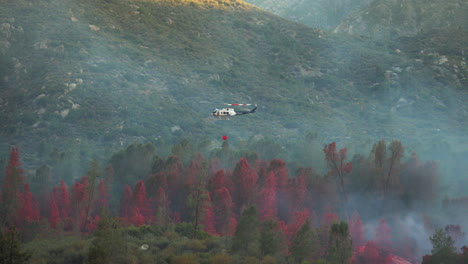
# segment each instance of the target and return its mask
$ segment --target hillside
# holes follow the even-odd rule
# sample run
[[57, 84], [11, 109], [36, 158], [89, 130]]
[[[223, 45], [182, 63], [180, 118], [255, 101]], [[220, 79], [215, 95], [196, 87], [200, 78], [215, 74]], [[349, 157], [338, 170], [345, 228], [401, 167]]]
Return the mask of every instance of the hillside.
[[[443, 138], [441, 144], [456, 146], [467, 131], [468, 112], [467, 107], [465, 55], [454, 58], [459, 64], [459, 76], [447, 69], [453, 60], [449, 55], [443, 64], [432, 63], [443, 55], [434, 54], [431, 62], [402, 53], [389, 44], [373, 42], [365, 38], [328, 33], [285, 20], [240, 1], [140, 1], [136, 0], [118, 1], [40, 1], [3, 1], [0, 10], [0, 68], [0, 96], [1, 142], [3, 146], [13, 143], [30, 150], [45, 149], [55, 146], [64, 149], [78, 145], [82, 157], [106, 148], [119, 148], [135, 141], [152, 141], [159, 147], [187, 138], [212, 149], [221, 135], [229, 135], [232, 142], [269, 139], [288, 150], [295, 149], [301, 159], [300, 147], [308, 148], [306, 134], [314, 134], [320, 144], [335, 140], [351, 145], [382, 138], [397, 138], [409, 141], [416, 146], [424, 146], [432, 140]], [[257, 114], [220, 122], [209, 116], [212, 109], [231, 102], [258, 103], [259, 109]]]
[[248, 0], [246, 1], [268, 11], [280, 16], [309, 26], [326, 30], [333, 30], [348, 16], [353, 13], [362, 9], [374, 0], [292, 0], [288, 1], [276, 0]]
[[459, 27], [465, 30], [468, 30], [468, 19], [466, 15], [468, 11], [468, 4], [466, 1], [458, 0], [440, 1], [442, 0], [396, 0], [392, 1], [376, 0], [365, 8], [353, 14], [343, 21], [335, 30], [337, 32], [345, 32], [355, 34], [370, 36], [376, 39], [394, 39], [400, 37], [405, 37], [414, 36], [421, 32], [426, 32], [435, 29], [454, 28]]

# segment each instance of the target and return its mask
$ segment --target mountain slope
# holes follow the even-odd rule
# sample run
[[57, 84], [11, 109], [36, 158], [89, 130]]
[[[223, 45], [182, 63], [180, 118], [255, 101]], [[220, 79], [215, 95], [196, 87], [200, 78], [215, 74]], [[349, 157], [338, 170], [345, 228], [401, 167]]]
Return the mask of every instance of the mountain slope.
[[370, 36], [376, 39], [394, 39], [400, 37], [414, 36], [418, 33], [435, 29], [450, 28], [460, 27], [464, 29], [468, 29], [468, 18], [466, 15], [468, 12], [468, 2], [461, 0], [450, 0], [446, 1], [438, 0], [394, 0], [390, 1], [384, 0], [375, 0], [365, 8], [353, 14], [342, 22], [335, 30], [335, 32], [345, 32], [355, 34]]
[[373, 1], [371, 0], [292, 0], [288, 1], [276, 0], [248, 0], [246, 1], [268, 11], [293, 21], [299, 22], [309, 26], [327, 30], [331, 30], [340, 24], [340, 22], [350, 14], [361, 9]]
[[[226, 134], [234, 141], [268, 137], [291, 150], [303, 144], [305, 135], [310, 132], [317, 133], [322, 141], [360, 142], [383, 137], [414, 139], [422, 144], [446, 132], [455, 137], [466, 134], [467, 106], [462, 78], [444, 70], [447, 64], [433, 64], [396, 52], [394, 48], [362, 38], [327, 33], [285, 20], [240, 1], [137, 1], [100, 1], [82, 0], [76, 1], [3, 1], [0, 9], [1, 27], [0, 110], [2, 143], [14, 143], [32, 149], [38, 148], [41, 141], [63, 147], [72, 144], [87, 144], [101, 148], [128, 144], [133, 141], [177, 142], [183, 137], [209, 142]], [[256, 103], [260, 106], [256, 114], [219, 122], [209, 116], [211, 110], [229, 102]]]

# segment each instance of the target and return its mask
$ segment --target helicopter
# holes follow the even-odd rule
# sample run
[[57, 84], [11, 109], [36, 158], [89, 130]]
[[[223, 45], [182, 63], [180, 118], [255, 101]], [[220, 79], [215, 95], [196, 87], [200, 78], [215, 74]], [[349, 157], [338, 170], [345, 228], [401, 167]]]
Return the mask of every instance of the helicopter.
[[[221, 119], [228, 119], [229, 121], [229, 117], [235, 116], [248, 114], [255, 113], [256, 109], [257, 109], [257, 105], [255, 105], [255, 106], [252, 110], [246, 111], [235, 111], [234, 108], [228, 108], [216, 109], [212, 112], [212, 116], [217, 117], [218, 117]], [[225, 105], [232, 106], [250, 106], [253, 104], [227, 104]]]

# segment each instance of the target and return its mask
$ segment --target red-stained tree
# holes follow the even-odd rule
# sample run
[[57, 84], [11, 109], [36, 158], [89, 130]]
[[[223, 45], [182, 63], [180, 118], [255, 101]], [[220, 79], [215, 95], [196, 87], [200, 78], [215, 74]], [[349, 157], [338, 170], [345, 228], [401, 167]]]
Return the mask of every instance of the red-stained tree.
[[123, 220], [124, 223], [128, 224], [130, 223], [130, 219], [133, 211], [132, 201], [132, 197], [133, 193], [131, 188], [129, 185], [125, 185], [123, 194], [120, 201], [120, 206], [119, 215]]
[[365, 242], [365, 236], [362, 222], [360, 216], [358, 212], [354, 212], [351, 217], [349, 221], [349, 223], [350, 235], [353, 242], [353, 250], [358, 250]]
[[330, 169], [329, 174], [336, 176], [339, 182], [340, 190], [342, 194], [344, 201], [347, 202], [348, 200], [347, 193], [345, 187], [345, 181], [344, 177], [345, 173], [350, 173], [352, 169], [352, 162], [344, 162], [347, 158], [347, 149], [345, 148], [340, 149], [337, 153], [336, 147], [336, 143], [332, 142], [324, 147], [325, 158], [328, 168]]
[[218, 170], [215, 174], [208, 179], [208, 190], [212, 193], [217, 190], [223, 187], [226, 187], [227, 181], [227, 179], [225, 175], [225, 171], [223, 170]]
[[130, 224], [137, 226], [139, 226], [144, 225], [146, 221], [145, 217], [141, 214], [139, 209], [136, 207], [132, 207], [132, 210], [130, 220]]
[[275, 219], [277, 216], [276, 183], [276, 179], [273, 171], [270, 171], [265, 182], [265, 184], [260, 193], [259, 202], [258, 200], [259, 216], [260, 220], [263, 221], [269, 219]]
[[306, 207], [307, 193], [306, 172], [305, 170], [302, 170], [300, 174], [296, 177], [292, 179], [290, 187], [290, 191], [292, 198], [293, 203], [293, 207], [296, 211], [301, 210]]
[[255, 195], [257, 178], [257, 174], [250, 166], [248, 162], [245, 158], [240, 158], [239, 162], [237, 163], [232, 176], [234, 182], [235, 188], [235, 204], [237, 207], [237, 212], [241, 212], [242, 208], [246, 207], [250, 205], [254, 202]]
[[294, 237], [299, 230], [309, 218], [309, 214], [308, 210], [304, 210], [304, 211], [295, 212], [294, 215], [294, 222], [293, 222], [286, 227], [285, 234], [289, 241]]
[[87, 206], [89, 202], [90, 197], [89, 196], [89, 188], [88, 177], [84, 176], [80, 181], [75, 183], [71, 188], [70, 207], [70, 215], [73, 219], [74, 226], [75, 230], [85, 231], [86, 226], [84, 226], [87, 216]]
[[53, 199], [59, 211], [60, 217], [64, 218], [68, 217], [68, 213], [70, 209], [70, 199], [68, 191], [64, 181], [62, 180], [61, 179], [60, 186], [54, 187], [51, 192], [50, 198], [51, 200]]
[[233, 204], [231, 196], [229, 191], [226, 187], [222, 187], [214, 192], [213, 199], [213, 209], [215, 224], [216, 229], [218, 234], [222, 235], [227, 234], [231, 234], [229, 228], [231, 221], [232, 216]]
[[48, 218], [50, 226], [53, 228], [56, 228], [60, 220], [60, 216], [59, 211], [54, 199], [51, 199], [50, 203], [49, 216]]
[[152, 213], [149, 207], [149, 201], [146, 196], [146, 189], [143, 181], [141, 179], [135, 186], [133, 191], [132, 200], [132, 205], [133, 207], [138, 209], [138, 213], [142, 215], [144, 219], [144, 222], [149, 221], [151, 216], [152, 216]]
[[22, 195], [21, 196], [21, 207], [18, 212], [18, 221], [19, 219], [18, 225], [22, 226], [26, 225], [34, 221], [38, 221], [39, 219], [39, 210], [37, 206], [38, 205], [34, 203], [34, 199], [33, 195], [30, 190], [29, 185], [27, 182], [24, 186], [24, 191]]
[[288, 183], [289, 177], [288, 170], [284, 161], [280, 159], [273, 159], [270, 164], [268, 171], [274, 173], [276, 182], [276, 189], [277, 197], [276, 197], [278, 212], [278, 217], [281, 219], [288, 220], [291, 213], [289, 209], [292, 205], [291, 195], [288, 189]]
[[17, 221], [17, 212], [21, 205], [20, 189], [23, 187], [23, 183], [25, 179], [19, 158], [19, 153], [18, 148], [12, 147], [10, 153], [8, 164], [7, 164], [5, 177], [2, 184], [0, 202], [0, 224], [5, 224], [9, 226], [14, 225]]
[[204, 231], [213, 235], [217, 235], [217, 232], [215, 226], [214, 214], [213, 209], [213, 205], [209, 193], [207, 193], [207, 199], [204, 205], [205, 216], [202, 219], [201, 223], [204, 227]]

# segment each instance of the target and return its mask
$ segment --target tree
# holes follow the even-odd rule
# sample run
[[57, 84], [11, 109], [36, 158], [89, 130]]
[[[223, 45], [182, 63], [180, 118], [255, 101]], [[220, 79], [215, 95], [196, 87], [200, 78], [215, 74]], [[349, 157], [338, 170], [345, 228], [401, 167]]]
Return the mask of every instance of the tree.
[[104, 213], [98, 223], [98, 227], [94, 234], [94, 238], [89, 249], [88, 259], [87, 264], [101, 264], [122, 263], [126, 263], [124, 254], [125, 250], [125, 246], [122, 231], [120, 225], [120, 221], [116, 218], [111, 217], [106, 213]]
[[152, 214], [149, 207], [149, 201], [146, 196], [146, 190], [144, 182], [141, 179], [135, 186], [133, 191], [132, 200], [132, 205], [133, 207], [138, 209], [138, 210], [144, 218], [145, 222], [151, 218]]
[[129, 185], [125, 185], [124, 191], [120, 201], [120, 207], [119, 216], [123, 218], [125, 222], [129, 223], [129, 220], [131, 216], [132, 210], [132, 190], [130, 186]]
[[299, 230], [295, 235], [291, 243], [290, 250], [291, 256], [295, 261], [297, 263], [301, 263], [305, 260], [307, 260], [315, 253], [316, 249], [316, 242], [314, 232], [311, 225], [309, 220], [306, 220]]
[[123, 184], [132, 184], [140, 179], [146, 178], [150, 173], [152, 168], [153, 162], [155, 155], [155, 147], [151, 143], [141, 144], [136, 144], [136, 143], [129, 146], [125, 149], [113, 155], [110, 161], [115, 173], [115, 177], [119, 187], [121, 188]]
[[74, 227], [78, 232], [78, 230], [85, 231], [85, 225], [87, 222], [87, 211], [89, 199], [89, 186], [88, 177], [86, 176], [81, 178], [81, 180], [77, 182], [71, 187], [70, 210], [71, 216], [74, 220]]
[[210, 199], [209, 194], [206, 189], [206, 178], [207, 170], [206, 165], [204, 162], [201, 165], [200, 171], [198, 173], [198, 178], [194, 179], [193, 186], [192, 184], [187, 204], [188, 202], [188, 208], [192, 209], [193, 229], [192, 238], [195, 239], [198, 233], [198, 227], [202, 220], [206, 217], [207, 209], [211, 208], [211, 205], [208, 205], [209, 199]]
[[22, 195], [21, 196], [21, 208], [19, 209], [18, 214], [19, 226], [24, 226], [34, 221], [38, 221], [39, 219], [39, 209], [37, 203], [34, 203], [35, 199], [29, 188], [29, 184], [27, 182], [24, 186], [24, 190]]
[[[50, 192], [53, 185], [52, 182], [52, 176], [50, 167], [44, 164], [39, 168], [36, 170], [35, 175], [31, 182], [31, 189], [33, 193], [35, 193], [39, 201], [45, 201], [47, 198]], [[46, 210], [46, 208], [40, 208], [41, 212], [45, 214]]]
[[291, 208], [290, 199], [291, 198], [288, 191], [288, 183], [289, 177], [288, 170], [284, 161], [280, 159], [275, 159], [270, 162], [269, 172], [273, 172], [275, 176], [275, 181], [276, 187], [275, 189], [276, 193], [276, 197], [278, 216], [281, 219], [287, 219], [289, 215], [289, 208]]
[[107, 183], [103, 180], [102, 179], [99, 181], [98, 190], [98, 196], [96, 200], [94, 208], [95, 208], [95, 211], [100, 212], [103, 210], [105, 210], [109, 209], [108, 202], [109, 199], [107, 191], [108, 190], [107, 185]]
[[327, 258], [330, 263], [339, 264], [343, 264], [348, 263], [348, 261], [352, 255], [352, 243], [349, 232], [348, 223], [342, 221], [338, 223], [333, 223], [330, 230], [330, 237], [328, 241], [328, 256]]
[[156, 224], [164, 226], [170, 222], [170, 215], [169, 200], [164, 189], [160, 186], [157, 193], [156, 205], [156, 209], [155, 220]]
[[433, 247], [431, 251], [432, 254], [436, 254], [436, 253], [445, 251], [450, 252], [455, 252], [456, 250], [455, 246], [454, 245], [454, 241], [447, 233], [444, 229], [437, 229], [434, 234], [430, 238], [431, 244], [432, 242]]
[[364, 231], [362, 223], [360, 216], [358, 212], [354, 212], [349, 222], [350, 235], [353, 243], [353, 248], [355, 251], [359, 249], [365, 242], [365, 238]]
[[19, 153], [18, 148], [12, 147], [10, 153], [10, 157], [6, 169], [5, 179], [4, 179], [1, 190], [0, 217], [0, 222], [1, 226], [12, 226], [16, 224], [17, 220], [17, 210], [21, 207], [20, 200], [20, 189], [23, 185], [24, 180], [23, 169], [21, 168], [21, 164], [19, 160]]
[[91, 162], [90, 169], [88, 172], [88, 183], [87, 188], [88, 188], [87, 192], [88, 194], [86, 198], [88, 200], [83, 202], [87, 203], [86, 205], [85, 218], [83, 223], [82, 230], [87, 230], [88, 219], [90, 215], [92, 208], [94, 197], [96, 182], [97, 179], [100, 175], [99, 170], [99, 166], [98, 161], [95, 159]]
[[0, 228], [0, 263], [5, 264], [16, 264], [29, 263], [29, 259], [31, 258], [32, 254], [29, 252], [23, 250], [19, 239], [19, 236], [15, 228], [11, 228], [5, 235]]
[[246, 256], [260, 256], [260, 247], [259, 243], [260, 235], [259, 228], [260, 226], [257, 214], [257, 210], [254, 206], [250, 206], [243, 211], [236, 228], [232, 243], [232, 251], [241, 255]]
[[325, 146], [323, 150], [325, 154], [325, 158], [328, 168], [330, 169], [329, 174], [336, 176], [339, 182], [340, 190], [344, 200], [346, 203], [348, 200], [347, 193], [345, 188], [344, 175], [346, 173], [350, 173], [352, 169], [352, 163], [350, 162], [345, 163], [347, 150], [348, 149], [344, 148], [340, 149], [338, 153], [336, 150], [336, 144], [337, 143], [333, 142]]
[[270, 172], [267, 177], [265, 184], [261, 191], [258, 204], [260, 213], [259, 214], [260, 220], [273, 219], [277, 218], [277, 205], [276, 194], [277, 196], [276, 189], [276, 181], [274, 173]]
[[52, 228], [56, 228], [58, 223], [59, 223], [60, 217], [59, 211], [56, 203], [54, 199], [51, 199], [50, 203], [49, 214], [49, 223]]
[[235, 204], [239, 212], [245, 207], [252, 205], [254, 201], [255, 193], [255, 189], [258, 176], [256, 172], [251, 168], [248, 162], [245, 158], [240, 158], [239, 162], [237, 163], [233, 173], [233, 178], [235, 186]]
[[207, 199], [205, 205], [204, 212], [205, 210], [205, 215], [203, 219], [202, 218], [202, 223], [204, 227], [204, 231], [208, 233], [213, 235], [217, 235], [214, 219], [213, 207], [209, 192], [207, 192]]
[[52, 199], [56, 204], [57, 209], [61, 218], [65, 218], [69, 215], [68, 213], [70, 209], [70, 198], [69, 193], [65, 184], [64, 180], [61, 180], [60, 184], [61, 185], [53, 188], [49, 198], [52, 202]]
[[[371, 153], [371, 157], [374, 163], [375, 169], [379, 176], [379, 180], [382, 193], [384, 198], [398, 187], [399, 181], [399, 172], [401, 169], [401, 158], [403, 157], [404, 151], [403, 147], [401, 142], [397, 140], [393, 140], [388, 147], [388, 152], [387, 151], [385, 140], [381, 140], [373, 145], [373, 149]], [[389, 153], [389, 158], [386, 154]]]
[[429, 238], [433, 246], [432, 251], [431, 249], [432, 256], [424, 256], [422, 264], [435, 264], [440, 263], [455, 264], [458, 257], [456, 251], [453, 240], [447, 233], [444, 229], [437, 229], [434, 234]]
[[233, 204], [231, 196], [229, 190], [225, 187], [221, 187], [214, 192], [213, 203], [213, 210], [216, 229], [218, 234], [224, 235], [225, 234], [229, 234], [228, 229], [230, 225], [232, 216]]
[[260, 252], [263, 257], [268, 255], [272, 256], [276, 255], [284, 249], [283, 241], [287, 238], [281, 236], [281, 232], [278, 228], [278, 223], [273, 220], [269, 220], [262, 222], [261, 226], [260, 237], [259, 244], [260, 242]]

